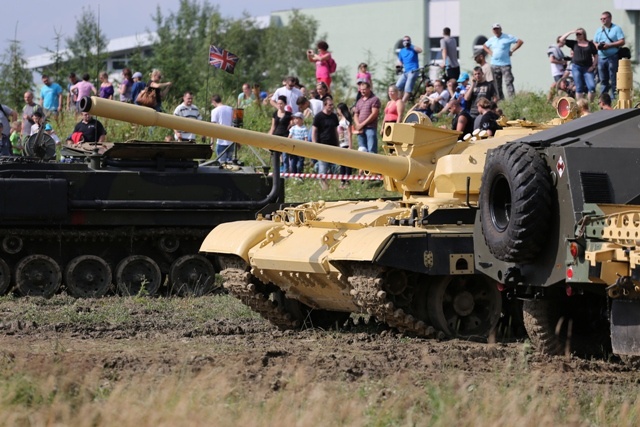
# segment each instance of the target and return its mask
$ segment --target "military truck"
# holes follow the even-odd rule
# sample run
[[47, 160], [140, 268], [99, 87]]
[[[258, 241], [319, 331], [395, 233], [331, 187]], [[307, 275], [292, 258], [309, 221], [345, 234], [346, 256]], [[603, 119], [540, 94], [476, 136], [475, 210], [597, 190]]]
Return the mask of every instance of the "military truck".
[[216, 262], [198, 254], [201, 243], [212, 227], [226, 221], [254, 218], [258, 211], [269, 204], [283, 202], [284, 194], [276, 166], [274, 178], [269, 177], [269, 170], [235, 165], [222, 165], [209, 160], [213, 152], [208, 145], [137, 141], [109, 144], [85, 144], [86, 151], [79, 146], [64, 148], [64, 161], [55, 161], [56, 144], [46, 135], [32, 136], [25, 148], [26, 157], [0, 157], [0, 295], [12, 290], [21, 295], [51, 296], [63, 286], [72, 295], [78, 297], [99, 297], [112, 290], [112, 283], [122, 294], [133, 295], [141, 293], [154, 295], [165, 282], [175, 293], [194, 295], [210, 292], [214, 285]]
[[479, 271], [503, 284], [509, 292], [524, 300], [524, 320], [530, 339], [540, 351], [552, 354], [578, 353], [586, 355], [615, 353], [624, 357], [640, 357], [640, 276], [637, 264], [637, 246], [640, 241], [640, 189], [633, 177], [640, 164], [640, 109], [631, 108], [631, 62], [624, 58], [620, 63], [618, 82], [619, 94], [618, 109], [593, 113], [558, 127], [527, 136], [488, 151], [482, 181], [479, 212], [474, 233], [474, 249], [476, 266]]
[[427, 117], [413, 112], [404, 123], [385, 124], [383, 135], [384, 155], [365, 153], [189, 120], [142, 108], [95, 98], [82, 100], [83, 109], [94, 114], [144, 125], [184, 129], [198, 134], [221, 138], [268, 149], [336, 163], [383, 174], [385, 188], [400, 194], [400, 200], [346, 201], [313, 201], [281, 209], [253, 220], [231, 222], [217, 226], [204, 240], [200, 252], [220, 260], [225, 288], [281, 329], [296, 328], [304, 325], [327, 326], [341, 322], [352, 313], [370, 313], [383, 322], [406, 333], [419, 336], [455, 336], [485, 339], [492, 334], [501, 315], [502, 297], [497, 281], [477, 272], [473, 248], [473, 231], [481, 178], [486, 151], [520, 135], [528, 135], [539, 130], [538, 126], [524, 122], [504, 130], [501, 136], [483, 141], [461, 140], [458, 132], [432, 126]]

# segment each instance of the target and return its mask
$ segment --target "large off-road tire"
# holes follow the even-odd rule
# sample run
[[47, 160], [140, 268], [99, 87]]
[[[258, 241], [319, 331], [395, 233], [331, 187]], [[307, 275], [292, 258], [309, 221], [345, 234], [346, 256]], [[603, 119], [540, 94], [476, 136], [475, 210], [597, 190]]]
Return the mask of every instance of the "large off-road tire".
[[550, 174], [544, 161], [534, 149], [527, 144], [509, 143], [490, 151], [487, 156], [482, 182], [480, 201], [481, 225], [486, 244], [492, 254], [500, 260], [507, 262], [527, 262], [536, 256], [544, 246], [547, 235], [551, 213], [551, 183]]
[[588, 296], [563, 297], [560, 296], [544, 300], [525, 300], [523, 304], [523, 314], [525, 327], [533, 345], [539, 352], [549, 355], [566, 355], [574, 353], [580, 356], [601, 356], [611, 352], [611, 346], [608, 323], [603, 313], [606, 309], [606, 299]]

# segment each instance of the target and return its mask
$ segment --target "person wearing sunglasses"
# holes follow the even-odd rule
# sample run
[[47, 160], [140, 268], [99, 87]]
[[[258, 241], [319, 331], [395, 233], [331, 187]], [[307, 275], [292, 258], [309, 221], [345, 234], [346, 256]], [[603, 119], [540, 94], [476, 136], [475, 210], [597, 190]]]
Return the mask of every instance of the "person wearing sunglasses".
[[597, 62], [598, 72], [601, 84], [601, 93], [610, 93], [611, 98], [616, 99], [616, 82], [620, 49], [625, 43], [625, 37], [621, 27], [612, 23], [612, 16], [610, 12], [606, 11], [602, 13], [600, 20], [602, 26], [596, 30], [594, 37], [594, 42], [598, 50], [598, 58]]
[[[576, 99], [582, 98], [587, 94], [589, 101], [593, 101], [595, 97], [595, 77], [594, 73], [597, 66], [597, 48], [593, 41], [588, 40], [586, 32], [583, 28], [578, 28], [562, 35], [559, 41], [564, 42], [572, 51], [572, 74], [576, 87]], [[571, 34], [575, 34], [576, 40], [567, 39]]]

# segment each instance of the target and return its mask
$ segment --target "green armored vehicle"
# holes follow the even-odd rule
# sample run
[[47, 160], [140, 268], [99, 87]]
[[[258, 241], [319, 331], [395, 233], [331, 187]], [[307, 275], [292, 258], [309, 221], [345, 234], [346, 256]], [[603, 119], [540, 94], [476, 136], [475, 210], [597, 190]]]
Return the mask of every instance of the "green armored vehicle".
[[201, 243], [211, 228], [223, 222], [253, 218], [260, 209], [270, 204], [283, 202], [283, 191], [276, 166], [274, 179], [268, 176], [268, 168], [262, 170], [234, 165], [226, 166], [201, 160], [212, 158], [210, 146], [184, 143], [137, 142], [117, 143], [105, 151], [102, 146], [89, 147], [89, 156], [67, 149], [65, 162], [55, 162], [55, 143], [45, 138], [27, 144], [27, 157], [0, 157], [0, 295], [14, 289], [18, 294], [51, 296], [62, 286], [72, 295], [79, 297], [100, 297], [113, 289], [112, 284], [123, 294], [155, 294], [165, 282], [175, 293], [192, 295], [210, 291], [214, 284], [216, 261], [198, 254]]

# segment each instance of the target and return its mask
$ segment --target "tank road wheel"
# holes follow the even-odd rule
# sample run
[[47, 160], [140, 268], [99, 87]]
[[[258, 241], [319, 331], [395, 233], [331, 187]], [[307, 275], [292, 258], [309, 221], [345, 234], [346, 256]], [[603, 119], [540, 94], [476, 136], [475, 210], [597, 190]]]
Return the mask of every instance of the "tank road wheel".
[[494, 282], [489, 279], [479, 276], [446, 276], [440, 281], [429, 286], [427, 301], [429, 317], [433, 325], [450, 337], [473, 338], [487, 338], [494, 330], [500, 317], [502, 304], [502, 297]]
[[0, 295], [3, 295], [7, 293], [10, 287], [11, 279], [10, 269], [8, 265], [4, 260], [0, 258]]
[[112, 282], [112, 273], [111, 269], [105, 260], [97, 256], [89, 255], [85, 255], [77, 257], [70, 261], [65, 270], [64, 279], [65, 284], [70, 294], [77, 298], [96, 298], [104, 296], [107, 292]]
[[523, 304], [523, 314], [525, 327], [532, 343], [537, 350], [544, 354], [553, 355], [563, 355], [575, 352], [582, 356], [599, 356], [611, 352], [611, 347], [609, 326], [606, 316], [606, 298], [599, 298], [588, 296], [574, 296], [540, 300], [525, 300]]
[[17, 264], [15, 274], [16, 288], [21, 295], [28, 296], [42, 296], [48, 298], [54, 295], [59, 288], [61, 284], [62, 275], [61, 270], [57, 262], [51, 258], [45, 255], [31, 255], [24, 258]]
[[4, 237], [2, 241], [2, 248], [6, 253], [11, 254], [17, 254], [22, 250], [23, 246], [23, 241], [21, 237], [13, 235], [9, 235]]
[[143, 290], [144, 293], [150, 296], [155, 294], [158, 290], [162, 282], [162, 276], [161, 271], [157, 263], [147, 256], [139, 255], [133, 255], [125, 258], [119, 263], [116, 269], [115, 281], [120, 292], [125, 295], [131, 296], [141, 294]]
[[525, 144], [506, 144], [488, 152], [482, 180], [480, 200], [481, 225], [486, 244], [493, 255], [500, 260], [507, 262], [525, 262], [537, 255], [544, 245], [551, 214], [551, 184], [550, 175], [544, 161], [533, 148]]
[[184, 255], [173, 262], [170, 269], [169, 276], [170, 284], [176, 294], [183, 296], [200, 296], [205, 295], [213, 291], [215, 280], [215, 271], [211, 262], [201, 255]]

